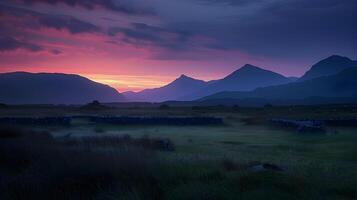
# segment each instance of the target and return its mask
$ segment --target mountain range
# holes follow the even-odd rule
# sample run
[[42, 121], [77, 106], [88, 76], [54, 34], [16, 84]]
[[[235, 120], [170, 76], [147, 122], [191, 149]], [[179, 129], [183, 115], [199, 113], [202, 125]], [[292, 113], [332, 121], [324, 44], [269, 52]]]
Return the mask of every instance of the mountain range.
[[140, 92], [127, 92], [123, 93], [128, 101], [149, 102], [178, 101], [190, 101], [198, 99], [218, 93], [223, 92], [250, 91], [260, 88], [291, 83], [296, 81], [301, 82], [324, 76], [332, 75], [342, 71], [351, 67], [357, 66], [357, 62], [345, 57], [334, 55], [315, 63], [302, 77], [286, 77], [280, 74], [270, 71], [248, 64], [247, 64], [225, 77], [221, 79], [207, 82], [188, 77], [183, 75], [164, 87], [152, 89], [147, 89]]
[[305, 81], [299, 81], [287, 84], [280, 85], [261, 88], [252, 91], [246, 92], [225, 92], [217, 93], [213, 95], [202, 98], [200, 101], [214, 100], [221, 99], [229, 99], [230, 101], [233, 99], [255, 99], [278, 100], [296, 100], [310, 98], [314, 97], [327, 98], [344, 98], [357, 97], [357, 67], [351, 67], [353, 68], [348, 68], [336, 74], [328, 76], [323, 76]]
[[251, 103], [254, 102], [292, 102], [297, 103], [304, 99], [316, 102], [326, 101], [326, 98], [333, 99], [334, 102], [342, 101], [347, 102], [357, 98], [357, 81], [357, 62], [345, 57], [334, 55], [315, 63], [301, 78], [293, 77], [286, 77], [277, 73], [247, 64], [225, 77], [218, 80], [206, 81], [196, 79], [183, 75], [167, 85], [159, 88], [149, 89], [138, 92], [128, 92], [120, 93], [109, 86], [94, 82], [78, 75], [53, 73], [37, 73], [17, 72], [0, 74], [0, 102], [8, 104], [84, 104], [96, 100], [103, 102], [157, 102], [174, 101], [207, 102], [224, 104], [228, 102], [232, 103], [243, 102]]
[[104, 102], [112, 102], [123, 101], [124, 99], [123, 95], [118, 92], [113, 88], [106, 85], [100, 84], [78, 75], [53, 73], [38, 73], [16, 72], [11, 73], [6, 73], [0, 74], [0, 102], [8, 104], [84, 104], [96, 100]]
[[357, 62], [353, 61], [348, 58], [334, 55], [327, 58], [313, 65], [310, 70], [306, 72], [303, 76], [294, 82], [286, 84], [260, 88], [250, 91], [237, 91], [233, 92], [225, 91], [208, 96], [197, 101], [207, 104], [231, 104], [260, 105], [271, 102], [278, 104], [316, 104], [325, 102], [326, 103], [357, 103]]
[[207, 86], [185, 96], [178, 100], [193, 100], [201, 98], [218, 92], [227, 91], [249, 91], [261, 87], [267, 86], [278, 85], [288, 83], [292, 81], [288, 78], [283, 76], [277, 73], [270, 71], [248, 64], [242, 67], [224, 78], [213, 82], [213, 83], [207, 85]]
[[129, 101], [139, 101], [158, 102], [174, 100], [183, 100], [185, 101], [198, 99], [222, 91], [248, 91], [260, 87], [283, 84], [291, 82], [292, 80], [277, 73], [273, 72], [248, 64], [247, 64], [222, 79], [205, 82], [206, 81], [199, 80], [183, 75], [164, 87], [152, 89], [147, 89], [137, 93], [129, 92], [123, 93]]

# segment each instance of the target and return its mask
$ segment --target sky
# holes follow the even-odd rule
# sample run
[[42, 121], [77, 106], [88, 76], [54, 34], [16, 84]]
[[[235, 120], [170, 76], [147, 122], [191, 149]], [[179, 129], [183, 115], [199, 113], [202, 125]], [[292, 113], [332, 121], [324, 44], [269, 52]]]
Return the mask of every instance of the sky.
[[130, 90], [134, 91], [162, 86], [183, 74], [199, 79], [206, 80], [219, 79], [248, 63], [289, 76], [300, 76], [316, 62], [331, 55], [337, 54], [357, 59], [357, 0], [352, 0], [0, 0], [0, 73], [17, 71], [40, 72], [54, 72], [80, 74], [93, 80], [110, 85], [122, 92]]

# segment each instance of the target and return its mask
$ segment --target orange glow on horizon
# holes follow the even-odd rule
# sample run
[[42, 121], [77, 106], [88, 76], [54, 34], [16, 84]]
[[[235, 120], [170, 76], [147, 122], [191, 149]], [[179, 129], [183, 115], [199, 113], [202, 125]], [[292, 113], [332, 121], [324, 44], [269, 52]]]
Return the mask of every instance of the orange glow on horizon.
[[150, 88], [154, 88], [161, 87], [167, 84], [175, 79], [177, 77], [167, 76], [150, 76], [128, 75], [117, 75], [95, 74], [80, 74], [80, 75], [88, 78], [96, 82], [102, 83], [110, 86], [116, 89], [120, 92], [131, 91], [135, 91], [135, 92]]

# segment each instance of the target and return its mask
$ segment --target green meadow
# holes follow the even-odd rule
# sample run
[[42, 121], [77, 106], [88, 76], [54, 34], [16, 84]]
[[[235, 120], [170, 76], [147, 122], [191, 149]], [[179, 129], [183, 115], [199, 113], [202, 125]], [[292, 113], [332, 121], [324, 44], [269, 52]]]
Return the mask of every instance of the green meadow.
[[[326, 134], [302, 134], [293, 129], [271, 125], [268, 120], [274, 118], [299, 119], [336, 119], [357, 117], [356, 106], [346, 105], [344, 106], [312, 106], [248, 108], [218, 106], [197, 108], [185, 107], [168, 107], [164, 109], [153, 107], [114, 108], [106, 110], [83, 110], [73, 107], [20, 108], [8, 108], [1, 111], [1, 117], [38, 116], [71, 116], [75, 115], [116, 116], [132, 116], [191, 117], [208, 116], [222, 118], [225, 124], [219, 125], [191, 126], [153, 125], [122, 125], [94, 123], [85, 119], [74, 119], [69, 127], [55, 126], [21, 126], [22, 129], [30, 129], [38, 132], [45, 131], [53, 136], [52, 142], [56, 149], [40, 143], [43, 152], [49, 147], [54, 155], [60, 152], [55, 162], [51, 154], [39, 162], [35, 159], [21, 169], [13, 171], [8, 177], [10, 183], [17, 187], [15, 179], [25, 180], [34, 173], [40, 173], [34, 165], [62, 166], [60, 162], [67, 162], [74, 155], [80, 158], [69, 162], [78, 163], [80, 167], [65, 171], [62, 176], [69, 176], [73, 173], [80, 173], [83, 162], [87, 172], [82, 176], [66, 180], [57, 177], [58, 182], [46, 185], [47, 193], [39, 196], [30, 179], [19, 187], [9, 188], [3, 197], [14, 199], [25, 199], [29, 194], [38, 199], [64, 195], [68, 199], [242, 199], [357, 199], [357, 127], [349, 126], [326, 126]], [[113, 142], [115, 137], [128, 137], [132, 140], [146, 138], [160, 138], [170, 140], [174, 146], [174, 151], [149, 150], [134, 150], [128, 145]], [[96, 151], [107, 155], [110, 151], [110, 156], [104, 160], [109, 166], [100, 166], [101, 158], [93, 155]], [[84, 145], [82, 138], [100, 139], [106, 137], [105, 143], [93, 142]], [[68, 180], [80, 180], [77, 185], [60, 188], [55, 183], [68, 184]], [[70, 142], [62, 143], [64, 136], [78, 141], [74, 145]], [[0, 173], [11, 170], [6, 164], [6, 159]], [[258, 168], [265, 164], [271, 165], [280, 169]], [[111, 178], [103, 179], [94, 177], [105, 174]], [[117, 163], [111, 161], [118, 157], [123, 158]], [[70, 152], [64, 149], [75, 149], [76, 153]], [[90, 158], [82, 160], [84, 154]], [[120, 171], [122, 165], [129, 165]], [[0, 138], [3, 142], [11, 139]], [[55, 176], [49, 172], [47, 176]], [[48, 183], [46, 178], [43, 182]], [[34, 143], [32, 139], [27, 139]]]

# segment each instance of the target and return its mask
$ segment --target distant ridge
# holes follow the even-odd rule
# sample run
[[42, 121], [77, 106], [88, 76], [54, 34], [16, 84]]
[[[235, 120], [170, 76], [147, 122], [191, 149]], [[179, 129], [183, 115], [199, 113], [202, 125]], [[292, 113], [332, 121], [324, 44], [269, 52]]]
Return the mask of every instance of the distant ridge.
[[299, 80], [299, 81], [303, 81], [308, 80], [319, 77], [324, 76], [332, 75], [340, 72], [351, 67], [357, 67], [357, 61], [353, 61], [349, 58], [337, 55], [333, 55], [329, 57], [320, 61], [312, 66], [311, 69], [306, 72]]
[[187, 100], [194, 100], [217, 92], [228, 91], [247, 91], [266, 86], [282, 84], [290, 82], [292, 80], [277, 73], [273, 72], [248, 64], [247, 64], [229, 75], [223, 79], [210, 81], [206, 82], [201, 80], [194, 79], [185, 75], [182, 75], [171, 83], [163, 87], [159, 88], [143, 90], [143, 91], [135, 93], [131, 92], [125, 92], [124, 95], [130, 101], [139, 101], [160, 102], [164, 101]]
[[260, 87], [283, 84], [291, 82], [289, 78], [283, 76], [277, 73], [267, 70], [248, 64], [247, 64], [242, 67], [224, 78], [216, 81], [201, 90], [197, 91], [193, 93], [180, 100], [192, 100], [196, 99], [219, 92], [228, 91], [248, 91], [253, 90]]
[[353, 99], [357, 99], [357, 68], [349, 68], [337, 74], [329, 76], [325, 76], [305, 81], [300, 81], [292, 83], [282, 85], [259, 88], [253, 91], [247, 92], [223, 92], [208, 96], [204, 98], [200, 99], [200, 101], [215, 101], [220, 100], [220, 102], [224, 102], [224, 98], [230, 101], [234, 98], [236, 101], [246, 99], [254, 99], [277, 100], [294, 100], [310, 98], [343, 98], [345, 101], [349, 98]]
[[17, 72], [10, 73], [6, 73], [0, 74], [0, 102], [8, 104], [85, 104], [94, 100], [97, 100], [101, 102], [114, 102], [123, 101], [124, 97], [117, 91], [109, 86], [92, 81], [82, 76], [70, 74], [52, 73], [39, 73]]
[[243, 66], [222, 79], [209, 81], [208, 82], [192, 78], [183, 74], [169, 84], [159, 88], [149, 89], [138, 92], [126, 92], [121, 94], [113, 88], [107, 85], [100, 84], [78, 75], [57, 73], [39, 73], [17, 72], [0, 74], [0, 103], [11, 104], [85, 104], [94, 100], [102, 102], [155, 102], [178, 101], [193, 101], [199, 99], [206, 101], [224, 102], [226, 100], [233, 102], [238, 99], [256, 99], [264, 100], [279, 99], [283, 101], [296, 99], [313, 98], [316, 103], [319, 99], [327, 102], [326, 98], [339, 102], [342, 98], [345, 103], [352, 99], [356, 99], [356, 87], [357, 83], [353, 80], [357, 77], [356, 71], [357, 67], [357, 62], [343, 56], [333, 55], [316, 63], [301, 78], [291, 77], [286, 77], [277, 73], [249, 64]]

